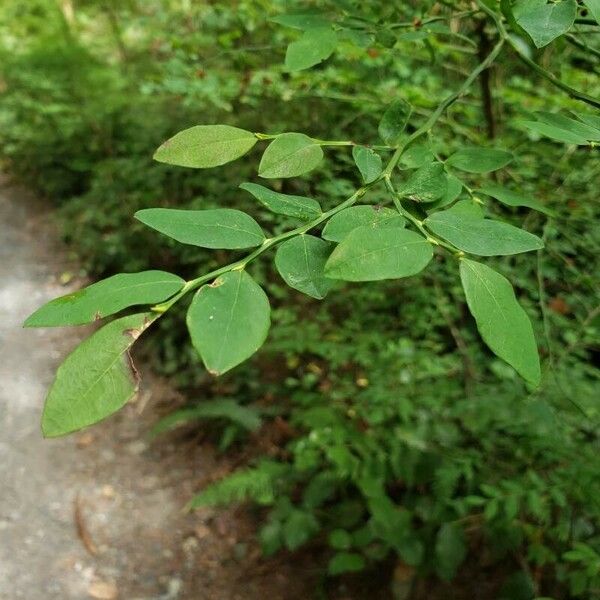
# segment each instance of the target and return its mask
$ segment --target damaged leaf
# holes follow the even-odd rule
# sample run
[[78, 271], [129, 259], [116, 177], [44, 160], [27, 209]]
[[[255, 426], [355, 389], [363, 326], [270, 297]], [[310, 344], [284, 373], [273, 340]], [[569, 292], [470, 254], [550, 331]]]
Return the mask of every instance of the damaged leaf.
[[185, 283], [183, 279], [171, 273], [153, 270], [136, 273], [118, 274], [103, 280], [77, 291], [55, 299], [44, 305], [27, 318], [24, 327], [49, 327], [85, 324], [109, 316], [129, 307], [142, 304], [152, 304], [165, 301], [179, 291]]
[[80, 344], [65, 360], [59, 368], [46, 400], [42, 418], [42, 430], [45, 437], [56, 437], [70, 433], [100, 421], [123, 407], [136, 393], [139, 379], [128, 352], [135, 341], [158, 316], [152, 313], [138, 313], [110, 322]]

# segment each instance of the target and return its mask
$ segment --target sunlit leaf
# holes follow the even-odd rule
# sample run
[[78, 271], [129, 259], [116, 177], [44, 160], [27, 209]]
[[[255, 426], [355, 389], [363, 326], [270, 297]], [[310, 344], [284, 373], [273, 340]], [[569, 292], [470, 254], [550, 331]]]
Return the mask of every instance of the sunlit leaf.
[[262, 178], [286, 178], [298, 176], [313, 170], [321, 161], [323, 157], [323, 152], [319, 144], [306, 135], [299, 133], [284, 133], [275, 138], [266, 149], [260, 163], [258, 173]]
[[180, 132], [162, 144], [154, 154], [154, 159], [161, 162], [179, 166], [197, 168], [207, 168], [219, 166], [235, 160], [245, 154], [255, 145], [258, 140], [252, 132], [226, 125], [203, 125], [189, 128]]

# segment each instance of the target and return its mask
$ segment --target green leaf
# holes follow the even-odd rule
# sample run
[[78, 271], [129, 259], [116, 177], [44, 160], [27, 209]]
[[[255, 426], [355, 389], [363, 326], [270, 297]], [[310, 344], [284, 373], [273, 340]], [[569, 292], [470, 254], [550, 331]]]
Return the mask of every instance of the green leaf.
[[575, 114], [579, 120], [596, 129], [600, 131], [600, 116], [592, 114], [584, 113], [575, 113]]
[[509, 152], [502, 150], [490, 148], [470, 147], [461, 149], [449, 157], [446, 162], [449, 166], [471, 173], [484, 173], [497, 170], [504, 167], [513, 160], [513, 155]]
[[542, 122], [536, 121], [520, 120], [517, 123], [526, 127], [536, 133], [562, 143], [581, 145], [587, 145], [588, 141], [580, 136], [570, 131], [555, 127]]
[[330, 244], [316, 237], [309, 235], [299, 235], [285, 242], [278, 247], [275, 259], [276, 268], [286, 283], [291, 287], [316, 299], [323, 299], [330, 289], [333, 282], [324, 276], [324, 267], [332, 249]]
[[130, 274], [120, 274], [113, 276], [82, 289], [55, 299], [44, 305], [27, 318], [24, 327], [48, 327], [85, 324], [109, 316], [134, 305], [159, 303], [166, 300], [179, 291], [186, 282], [179, 277], [166, 272], [153, 270]]
[[328, 575], [335, 576], [345, 573], [362, 571], [366, 566], [365, 558], [361, 555], [357, 553], [343, 552], [338, 552], [330, 560], [328, 566]]
[[398, 192], [405, 196], [409, 196], [414, 200], [424, 202], [433, 202], [443, 197], [447, 191], [448, 184], [443, 164], [438, 162], [426, 164], [417, 170], [398, 188]]
[[584, 4], [592, 15], [595, 20], [600, 24], [600, 0], [583, 0]]
[[516, 254], [543, 248], [543, 241], [538, 237], [528, 232], [503, 222], [487, 219], [483, 219], [462, 214], [457, 214], [451, 210], [435, 213], [425, 220], [425, 224], [432, 232], [465, 252], [482, 256], [495, 256]]
[[535, 387], [539, 385], [541, 377], [538, 353], [531, 323], [527, 315], [517, 301], [512, 286], [506, 278], [484, 264], [462, 258], [460, 265], [460, 274], [469, 309], [475, 320], [480, 334], [484, 341], [495, 354], [507, 362], [528, 382]]
[[522, 194], [493, 183], [487, 183], [477, 191], [494, 198], [508, 206], [517, 207], [521, 206], [530, 208], [549, 215], [553, 215], [553, 212], [534, 198], [530, 198]]
[[289, 195], [277, 192], [258, 184], [250, 183], [243, 183], [238, 187], [250, 193], [268, 209], [277, 214], [281, 214], [306, 220], [311, 220], [320, 216], [322, 212], [319, 202], [311, 198], [293, 195]]
[[576, 120], [557, 113], [539, 112], [535, 114], [537, 121], [524, 120], [517, 122], [538, 134], [563, 143], [582, 145], [587, 145], [592, 141], [600, 141], [600, 130], [596, 128], [593, 124], [582, 122]]
[[151, 313], [140, 313], [115, 320], [107, 324], [81, 343], [65, 360], [58, 369], [45, 404], [42, 419], [42, 430], [45, 437], [54, 437], [73, 432], [97, 422], [114, 413], [127, 403], [136, 394], [138, 383], [138, 376], [128, 352], [133, 344], [158, 315]]
[[600, 141], [600, 129], [586, 123], [571, 118], [559, 113], [552, 113], [544, 111], [535, 112], [535, 115], [538, 120], [551, 126], [565, 130], [580, 136], [585, 139], [591, 141]]
[[347, 235], [332, 253], [325, 267], [325, 273], [327, 277], [349, 281], [370, 281], [408, 277], [421, 271], [430, 261], [433, 255], [432, 246], [425, 238], [411, 231], [395, 227], [372, 228], [368, 226], [355, 229]]
[[406, 223], [405, 219], [395, 210], [389, 208], [367, 205], [356, 205], [341, 211], [330, 218], [322, 232], [322, 237], [327, 240], [335, 242], [340, 242], [353, 230], [363, 226], [371, 226], [372, 228], [387, 227], [404, 227]]
[[352, 543], [352, 537], [349, 532], [344, 529], [334, 529], [329, 535], [329, 543], [330, 547], [339, 550], [347, 550], [351, 547]]
[[318, 13], [292, 13], [279, 15], [269, 18], [269, 21], [292, 28], [302, 30], [307, 30], [317, 28], [326, 27], [330, 24], [325, 17]]
[[426, 208], [429, 212], [437, 209], [445, 207], [455, 201], [460, 195], [463, 188], [463, 184], [456, 176], [446, 173], [446, 177], [447, 187], [446, 192], [440, 199], [428, 204]]
[[239, 404], [236, 400], [229, 398], [220, 398], [212, 400], [203, 401], [197, 406], [178, 410], [169, 414], [154, 425], [150, 435], [155, 436], [171, 430], [180, 425], [199, 420], [208, 419], [225, 419], [249, 431], [257, 431], [260, 427], [262, 422], [258, 410]]
[[382, 159], [378, 154], [369, 148], [362, 146], [354, 146], [352, 153], [353, 158], [362, 176], [364, 183], [368, 184], [376, 180], [382, 172]]
[[308, 172], [317, 167], [323, 158], [323, 152], [319, 144], [306, 135], [299, 133], [284, 133], [275, 138], [264, 152], [259, 167], [259, 176], [266, 178], [286, 178], [298, 176]]
[[482, 219], [484, 216], [484, 212], [481, 205], [469, 199], [464, 199], [457, 202], [449, 209], [446, 212], [453, 215], [464, 216], [468, 218], [473, 218]]
[[285, 64], [289, 71], [297, 71], [307, 69], [329, 58], [336, 48], [338, 40], [337, 35], [330, 26], [310, 28], [304, 32], [300, 39], [289, 44], [286, 54], [285, 60]]
[[261, 528], [258, 535], [262, 552], [266, 556], [271, 556], [281, 548], [282, 544], [282, 529], [280, 521], [270, 521]]
[[423, 143], [424, 144], [412, 144], [404, 151], [400, 159], [400, 164], [405, 168], [411, 169], [418, 168], [424, 165], [435, 161], [435, 157], [428, 145]]
[[517, 0], [513, 8], [513, 14], [519, 26], [525, 30], [538, 48], [542, 48], [567, 31], [571, 28], [575, 20], [577, 12], [577, 0], [565, 0], [549, 3], [545, 0]]
[[207, 168], [219, 166], [235, 160], [245, 154], [255, 145], [258, 140], [252, 132], [226, 125], [203, 125], [189, 128], [180, 132], [162, 144], [154, 154], [154, 159], [160, 162], [179, 166], [197, 168]]
[[212, 284], [203, 286], [196, 294], [187, 313], [187, 324], [193, 344], [200, 355], [208, 371], [214, 375], [220, 375], [230, 370], [254, 354], [262, 345], [266, 338], [270, 325], [270, 308], [267, 296], [257, 283], [244, 270], [234, 270], [219, 276]]
[[463, 528], [459, 525], [454, 523], [444, 523], [439, 531], [436, 538], [435, 551], [436, 560], [435, 564], [438, 575], [444, 580], [449, 581], [454, 578], [459, 566], [462, 564], [467, 554], [467, 548], [465, 536]]
[[195, 211], [187, 210], [155, 208], [140, 210], [134, 215], [137, 219], [146, 225], [182, 243], [208, 248], [219, 249], [238, 249], [254, 247], [262, 244], [265, 238], [261, 228], [252, 217], [241, 211], [233, 209], [216, 209]]
[[397, 100], [388, 106], [379, 124], [378, 130], [380, 136], [386, 144], [394, 146], [399, 142], [404, 131], [407, 125], [412, 112], [412, 106], [403, 100]]
[[319, 529], [319, 523], [312, 513], [299, 510], [293, 510], [283, 524], [283, 536], [286, 548], [293, 551], [298, 548], [309, 540]]

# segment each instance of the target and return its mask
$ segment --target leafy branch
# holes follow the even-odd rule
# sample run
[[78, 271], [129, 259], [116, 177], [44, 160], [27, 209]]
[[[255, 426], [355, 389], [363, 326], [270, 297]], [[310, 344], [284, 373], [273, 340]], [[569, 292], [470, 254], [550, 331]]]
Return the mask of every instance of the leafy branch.
[[[506, 223], [484, 217], [472, 189], [450, 170], [482, 174], [506, 167], [514, 159], [512, 153], [496, 148], [461, 148], [445, 160], [431, 152], [403, 181], [393, 182], [399, 162], [414, 143], [429, 135], [448, 108], [465, 96], [479, 76], [494, 63], [508, 39], [504, 29], [488, 55], [467, 76], [457, 90], [445, 97], [414, 132], [406, 133], [413, 107], [401, 99], [392, 103], [383, 114], [378, 129], [384, 145], [364, 145], [348, 140], [317, 139], [295, 131], [277, 134], [255, 133], [227, 125], [202, 125], [183, 130], [161, 145], [154, 155], [157, 161], [190, 168], [211, 168], [236, 160], [260, 142], [268, 142], [259, 164], [258, 175], [265, 179], [297, 177], [317, 168], [324, 156], [323, 147], [349, 147], [364, 184], [337, 206], [323, 213], [319, 202], [311, 198], [283, 194], [256, 183], [243, 183], [241, 187], [272, 212], [302, 219], [304, 224], [273, 237], [266, 237], [260, 225], [246, 212], [225, 208], [195, 211], [157, 208], [138, 211], [136, 218], [155, 230], [185, 244], [214, 249], [253, 249], [245, 256], [189, 281], [158, 271], [117, 275], [44, 305], [25, 322], [30, 327], [81, 324], [106, 317], [136, 305], [150, 306], [148, 310], [112, 321], [74, 351], [60, 367], [47, 399], [42, 422], [45, 435], [61, 435], [98, 421], [123, 406], [137, 390], [137, 376], [129, 357], [129, 348], [142, 333], [181, 299], [193, 293], [186, 320], [192, 342], [210, 374], [221, 375], [252, 356], [265, 341], [270, 325], [269, 297], [246, 271], [246, 267], [269, 250], [276, 248], [275, 266], [288, 286], [319, 300], [329, 292], [335, 280], [358, 282], [409, 277], [422, 271], [431, 262], [435, 246], [446, 249], [459, 259], [460, 276], [468, 305], [482, 337], [491, 350], [513, 367], [533, 388], [539, 385], [541, 376], [538, 353], [531, 323], [518, 303], [510, 282], [491, 268], [466, 256], [501, 256], [541, 249], [544, 245], [537, 236]], [[306, 68], [334, 51], [336, 32], [320, 25], [307, 31], [292, 52], [297, 68]], [[383, 183], [396, 209], [357, 204], [369, 189]], [[494, 189], [488, 193], [506, 204], [524, 205], [510, 190]], [[385, 166], [378, 151], [394, 151]], [[473, 200], [458, 200], [463, 188]], [[320, 236], [310, 234], [324, 224]], [[317, 53], [311, 57], [308, 49], [315, 46]], [[578, 124], [587, 131], [595, 128]]]
[[600, 109], [600, 100], [573, 88], [564, 82], [549, 71], [545, 69], [533, 60], [524, 52], [522, 48], [509, 33], [504, 25], [500, 16], [493, 10], [487, 6], [483, 0], [476, 0], [479, 6], [493, 21], [497, 29], [502, 40], [506, 41], [515, 52], [519, 59], [538, 74], [556, 87], [567, 93], [572, 98], [583, 102]]

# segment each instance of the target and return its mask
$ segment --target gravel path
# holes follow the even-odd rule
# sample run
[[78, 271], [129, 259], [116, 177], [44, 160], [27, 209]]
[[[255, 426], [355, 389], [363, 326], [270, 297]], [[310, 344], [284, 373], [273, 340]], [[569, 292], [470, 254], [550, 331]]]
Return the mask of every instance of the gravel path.
[[309, 579], [297, 561], [262, 560], [253, 536], [253, 520], [242, 510], [216, 511], [209, 509], [188, 514], [181, 510], [201, 484], [229, 472], [232, 459], [216, 455], [208, 433], [193, 429], [149, 443], [146, 433], [155, 420], [182, 400], [164, 382], [143, 373], [139, 398], [108, 420], [79, 434], [59, 439], [43, 440], [39, 426], [44, 397], [60, 361], [91, 330], [87, 328], [22, 329], [24, 318], [47, 300], [83, 285], [80, 280], [65, 286], [59, 282], [70, 267], [44, 206], [0, 177], [0, 600], [257, 600], [291, 600], [311, 598]]
[[[148, 391], [141, 394], [141, 400], [107, 423], [76, 436], [55, 440], [43, 440], [39, 425], [44, 396], [61, 359], [88, 331], [80, 329], [21, 329], [24, 318], [42, 303], [71, 289], [59, 284], [60, 273], [67, 267], [62, 249], [58, 247], [46, 214], [27, 194], [0, 182], [0, 600], [53, 600], [131, 598], [134, 593], [146, 598], [182, 598], [182, 565], [186, 558], [180, 546], [197, 519], [182, 514], [181, 507], [192, 492], [191, 486], [201, 469], [212, 466], [210, 452], [173, 464], [168, 444], [158, 450], [147, 445], [143, 436], [151, 416], [140, 416], [140, 404], [148, 401]], [[168, 389], [152, 384], [159, 394], [170, 395]]]

